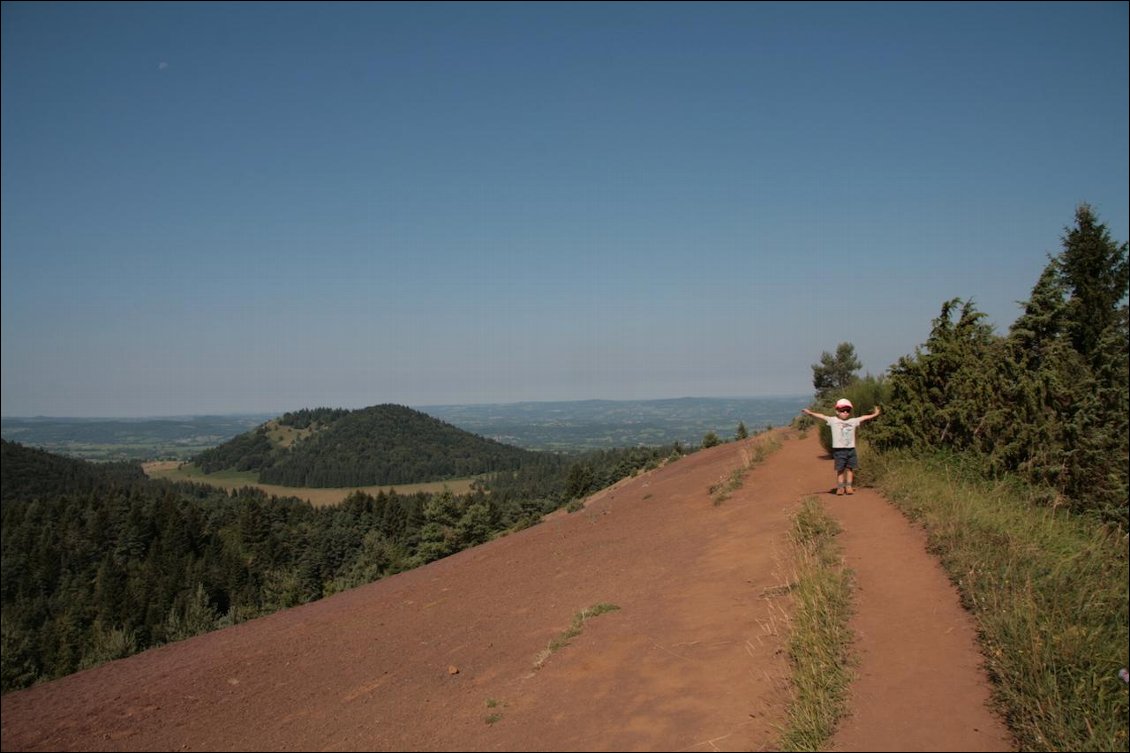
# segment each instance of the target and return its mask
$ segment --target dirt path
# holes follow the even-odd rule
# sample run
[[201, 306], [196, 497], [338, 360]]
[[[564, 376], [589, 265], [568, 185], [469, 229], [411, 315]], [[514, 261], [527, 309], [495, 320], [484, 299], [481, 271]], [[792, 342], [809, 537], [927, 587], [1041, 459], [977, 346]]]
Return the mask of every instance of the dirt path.
[[926, 535], [873, 490], [861, 489], [852, 497], [826, 497], [825, 507], [839, 520], [844, 530], [840, 537], [847, 566], [855, 572], [855, 614], [851, 623], [861, 664], [851, 690], [851, 716], [842, 723], [832, 743], [835, 751], [1013, 751], [1007, 728], [988, 710], [989, 691], [971, 617], [960, 606], [958, 594], [938, 562], [926, 552]]
[[[814, 436], [789, 441], [765, 463], [749, 472], [743, 487], [718, 506], [708, 491], [748, 459], [749, 441], [711, 448], [597, 495], [581, 510], [419, 569], [305, 606], [158, 649], [2, 698], [3, 750], [771, 750], [787, 702], [786, 600], [767, 597], [790, 578], [786, 540], [791, 515], [805, 496], [825, 492], [830, 469]], [[845, 556], [860, 578], [858, 623], [863, 661], [853, 714], [835, 744], [846, 750], [1006, 750], [1004, 733], [982, 706], [986, 692], [968, 626], [951, 586], [940, 575], [915, 532], [877, 497], [861, 493], [847, 500], [823, 497], [845, 526]], [[581, 633], [546, 659], [544, 651], [580, 611], [602, 602], [619, 608], [585, 622]], [[925, 612], [948, 605], [957, 611], [914, 622], [897, 607]], [[904, 686], [930, 677], [925, 703]], [[892, 581], [905, 580], [907, 593], [887, 593]], [[895, 551], [880, 551], [888, 537], [902, 542]], [[914, 596], [925, 598], [925, 608], [908, 603]]]

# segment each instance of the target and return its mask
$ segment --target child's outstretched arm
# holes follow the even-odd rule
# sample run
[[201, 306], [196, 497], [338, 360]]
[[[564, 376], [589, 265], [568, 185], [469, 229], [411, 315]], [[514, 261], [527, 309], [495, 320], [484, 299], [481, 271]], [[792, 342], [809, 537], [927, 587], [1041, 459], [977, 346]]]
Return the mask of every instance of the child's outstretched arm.
[[827, 419], [831, 417], [825, 415], [814, 412], [804, 407], [801, 412], [810, 416], [814, 418], [821, 419]]
[[880, 406], [876, 405], [871, 413], [860, 416], [861, 423], [871, 420], [877, 417], [881, 412]]

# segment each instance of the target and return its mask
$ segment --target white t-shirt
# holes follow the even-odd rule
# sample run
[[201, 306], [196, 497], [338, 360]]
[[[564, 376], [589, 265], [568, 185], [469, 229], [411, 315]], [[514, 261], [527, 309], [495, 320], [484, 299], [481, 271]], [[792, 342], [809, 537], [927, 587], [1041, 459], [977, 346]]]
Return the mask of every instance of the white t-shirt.
[[861, 417], [856, 417], [845, 420], [834, 417], [824, 417], [824, 419], [831, 429], [832, 441], [832, 447], [835, 449], [844, 449], [855, 448], [856, 444], [855, 441], [856, 429], [862, 421]]

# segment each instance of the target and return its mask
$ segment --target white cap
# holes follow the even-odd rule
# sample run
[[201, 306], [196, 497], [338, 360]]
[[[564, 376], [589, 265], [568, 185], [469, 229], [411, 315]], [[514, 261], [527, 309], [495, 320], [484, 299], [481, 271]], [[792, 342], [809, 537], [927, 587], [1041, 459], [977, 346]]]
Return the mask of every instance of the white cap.
[[836, 401], [835, 407], [838, 409], [842, 407], [845, 407], [849, 409], [853, 408], [851, 401], [845, 398], [842, 398]]

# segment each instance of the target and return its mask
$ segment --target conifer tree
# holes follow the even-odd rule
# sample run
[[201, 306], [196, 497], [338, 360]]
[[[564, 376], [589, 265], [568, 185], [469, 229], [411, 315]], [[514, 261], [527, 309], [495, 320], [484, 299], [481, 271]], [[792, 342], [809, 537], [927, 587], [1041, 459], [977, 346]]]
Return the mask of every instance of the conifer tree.
[[813, 375], [813, 382], [818, 398], [827, 398], [835, 392], [845, 389], [857, 380], [856, 372], [863, 368], [855, 353], [854, 345], [848, 342], [843, 342], [838, 345], [834, 355], [826, 351], [821, 354], [820, 363], [812, 365]]
[[1045, 268], [1034, 288], [1029, 299], [1024, 303], [1024, 312], [1011, 326], [1009, 335], [1020, 356], [1031, 360], [1031, 365], [1038, 365], [1045, 350], [1061, 336], [1065, 325], [1066, 310], [1065, 301], [1066, 289], [1057, 261], [1053, 258]]
[[890, 409], [870, 434], [877, 446], [972, 451], [990, 473], [1019, 472], [1028, 480], [1051, 487], [1069, 507], [1127, 528], [1130, 365], [1127, 295], [1127, 243], [1117, 245], [1085, 204], [1076, 212], [1076, 226], [1065, 233], [1062, 253], [1050, 259], [1007, 337], [997, 338], [972, 305], [956, 299], [945, 303], [925, 345], [890, 369]]
[[1075, 348], [1093, 363], [1103, 358], [1095, 353], [1105, 331], [1116, 323], [1119, 306], [1127, 297], [1130, 275], [1126, 241], [1120, 247], [1111, 238], [1106, 225], [1098, 222], [1089, 205], [1083, 204], [1076, 209], [1076, 227], [1068, 229], [1063, 239], [1063, 251], [1059, 258], [1061, 277], [1069, 292], [1068, 304], [1071, 336]]

